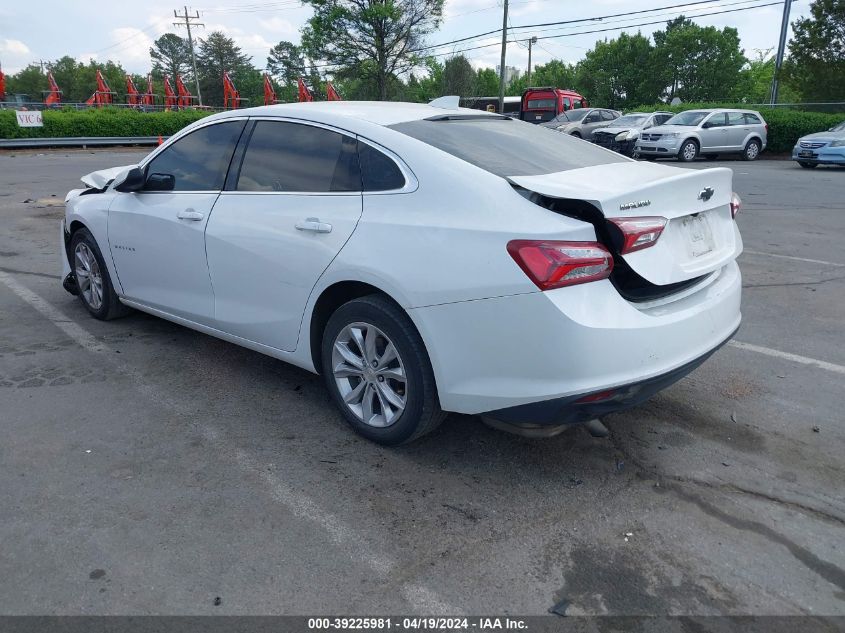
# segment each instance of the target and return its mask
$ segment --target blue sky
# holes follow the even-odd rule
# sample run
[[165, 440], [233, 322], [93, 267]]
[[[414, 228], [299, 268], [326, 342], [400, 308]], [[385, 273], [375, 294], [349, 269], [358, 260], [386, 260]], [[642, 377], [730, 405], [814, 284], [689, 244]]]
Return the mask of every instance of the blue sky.
[[[21, 2], [4, 2], [0, 9], [0, 63], [6, 73], [13, 73], [31, 62], [51, 60], [67, 54], [84, 61], [113, 59], [132, 72], [146, 73], [150, 68], [149, 49], [153, 40], [165, 32], [186, 33], [173, 25], [173, 4], [156, 0], [149, 2], [39, 0], [35, 6]], [[198, 10], [206, 27], [195, 32], [201, 37], [212, 30], [222, 30], [235, 39], [258, 67], [264, 67], [269, 48], [280, 40], [299, 41], [299, 30], [312, 12], [297, 0], [237, 0], [227, 3], [222, 0], [203, 0], [202, 4], [188, 6], [190, 12]], [[531, 35], [556, 37], [543, 40], [534, 49], [533, 62], [541, 64], [554, 57], [575, 63], [599, 39], [616, 36], [623, 31], [650, 34], [659, 25], [628, 28], [600, 33], [576, 35], [578, 31], [594, 30], [669, 19], [678, 15], [682, 9], [670, 9], [626, 18], [612, 18], [569, 26], [522, 31], [518, 39], [528, 39]], [[774, 0], [715, 0], [682, 11], [701, 25], [737, 27], [747, 56], [776, 46], [783, 5], [697, 18], [699, 14], [760, 4]], [[692, 0], [511, 0], [509, 23], [513, 26], [594, 17], [679, 4]], [[446, 0], [445, 19], [441, 29], [428, 38], [431, 45], [501, 28], [502, 18], [501, 0]], [[444, 55], [489, 43], [493, 45], [465, 52], [476, 67], [494, 67], [499, 62], [498, 34], [487, 38], [435, 50]], [[519, 42], [508, 46], [507, 63], [524, 69], [527, 64], [527, 49]], [[792, 20], [809, 12], [809, 0], [799, 0], [792, 5]]]

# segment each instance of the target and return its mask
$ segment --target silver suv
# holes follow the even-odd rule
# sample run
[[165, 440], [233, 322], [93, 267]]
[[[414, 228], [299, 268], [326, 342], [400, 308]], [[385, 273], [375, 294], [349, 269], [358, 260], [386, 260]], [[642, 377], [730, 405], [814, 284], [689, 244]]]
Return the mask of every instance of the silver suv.
[[649, 159], [664, 157], [677, 157], [679, 161], [690, 162], [701, 156], [713, 160], [721, 154], [740, 154], [744, 160], [755, 160], [766, 146], [768, 126], [758, 111], [731, 109], [703, 109], [686, 111], [676, 115], [660, 126], [652, 128], [641, 134], [635, 150], [640, 156]]

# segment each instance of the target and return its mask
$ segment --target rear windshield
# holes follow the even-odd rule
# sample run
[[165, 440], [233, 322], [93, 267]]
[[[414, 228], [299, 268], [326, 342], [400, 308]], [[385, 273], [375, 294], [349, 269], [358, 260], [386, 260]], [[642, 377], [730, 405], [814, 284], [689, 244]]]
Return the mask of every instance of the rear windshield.
[[602, 164], [627, 161], [624, 157], [604, 150], [599, 147], [554, 130], [524, 122], [496, 117], [485, 117], [469, 120], [420, 120], [395, 124], [391, 128], [428, 144], [500, 177], [540, 175]]
[[556, 109], [556, 99], [552, 98], [550, 99], [529, 99], [527, 102], [527, 109]]

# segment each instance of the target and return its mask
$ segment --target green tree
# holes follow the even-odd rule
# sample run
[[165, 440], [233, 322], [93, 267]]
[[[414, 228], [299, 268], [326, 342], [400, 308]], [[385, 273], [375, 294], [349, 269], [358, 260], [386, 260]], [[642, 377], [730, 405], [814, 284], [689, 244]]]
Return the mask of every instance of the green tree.
[[789, 59], [785, 67], [784, 75], [788, 83], [799, 91], [805, 101], [845, 101], [845, 0], [816, 0], [810, 6], [810, 17], [797, 20], [793, 24], [793, 37], [789, 44]]
[[656, 51], [648, 39], [639, 33], [632, 35], [624, 33], [617, 38], [597, 42], [592, 50], [587, 51], [584, 59], [577, 66], [577, 83], [580, 89], [593, 105], [618, 109], [641, 104], [656, 103], [659, 99], [665, 84], [660, 75]]
[[182, 75], [185, 81], [193, 78], [189, 44], [187, 40], [173, 33], [165, 33], [155, 41], [149, 52], [152, 62], [153, 69], [158, 76], [169, 75], [173, 83], [176, 75]]
[[747, 62], [740, 45], [738, 33], [735, 28], [727, 27], [720, 30], [712, 26], [702, 27], [681, 16], [668, 22], [665, 30], [654, 32], [656, 59], [663, 63], [663, 68], [658, 73], [665, 78], [665, 95], [669, 100], [676, 96], [685, 101], [714, 101], [740, 99], [744, 97], [740, 72]]
[[476, 96], [492, 97], [499, 95], [499, 77], [492, 68], [482, 68], [477, 71], [476, 82]]
[[270, 50], [267, 60], [266, 70], [272, 76], [283, 85], [296, 84], [299, 78], [306, 76], [306, 66], [302, 51], [300, 47], [288, 41], [281, 41]]
[[445, 61], [441, 80], [440, 95], [457, 95], [463, 97], [475, 96], [476, 80], [476, 73], [469, 61], [464, 55], [457, 55]]
[[204, 105], [223, 106], [223, 73], [228, 71], [237, 89], [243, 92], [242, 97], [248, 97], [247, 91], [242, 91], [245, 82], [250, 81], [250, 73], [255, 70], [250, 63], [251, 58], [242, 51], [235, 43], [233, 39], [226, 37], [224, 33], [216, 31], [209, 34], [208, 38], [200, 40], [199, 49], [197, 55], [197, 65]]
[[42, 100], [42, 91], [47, 90], [48, 86], [47, 79], [39, 64], [30, 64], [15, 74], [8, 77], [6, 88], [7, 95], [22, 94], [28, 95], [30, 101], [38, 102]]
[[375, 82], [377, 98], [383, 100], [388, 98], [390, 84], [397, 77], [413, 69], [420, 61], [413, 51], [421, 46], [426, 35], [438, 27], [441, 21], [444, 0], [305, 0], [315, 12], [302, 32], [303, 48], [310, 58], [324, 60], [342, 71], [352, 69], [365, 75], [359, 75], [359, 80]]

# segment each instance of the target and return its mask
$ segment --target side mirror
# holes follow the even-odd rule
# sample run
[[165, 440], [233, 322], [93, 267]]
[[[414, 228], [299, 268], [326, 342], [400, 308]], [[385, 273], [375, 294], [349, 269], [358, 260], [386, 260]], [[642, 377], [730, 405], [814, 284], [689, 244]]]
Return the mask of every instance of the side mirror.
[[147, 179], [144, 188], [147, 191], [172, 191], [175, 187], [175, 178], [172, 174], [156, 173], [151, 173]]
[[140, 190], [144, 185], [144, 173], [139, 167], [133, 167], [127, 172], [122, 181], [115, 185], [114, 189], [121, 192], [130, 192]]
[[703, 129], [708, 129], [714, 127], [714, 124], [711, 122], [710, 121], [703, 123], [702, 126]]

